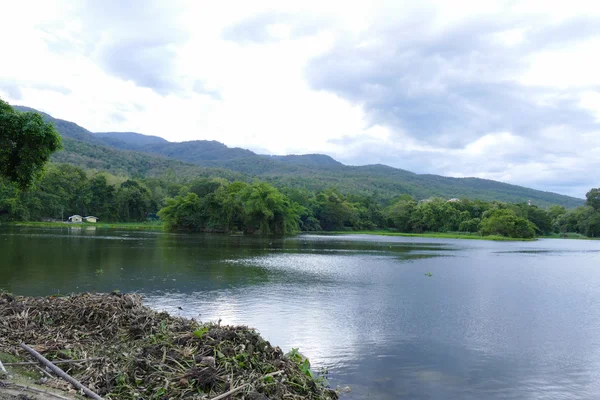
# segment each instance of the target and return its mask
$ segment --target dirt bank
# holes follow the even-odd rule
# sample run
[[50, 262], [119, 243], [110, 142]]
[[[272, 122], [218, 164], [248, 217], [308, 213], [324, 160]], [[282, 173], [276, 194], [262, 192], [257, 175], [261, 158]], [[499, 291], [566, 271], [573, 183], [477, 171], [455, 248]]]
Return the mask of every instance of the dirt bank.
[[[274, 347], [251, 328], [206, 324], [153, 311], [142, 305], [141, 296], [116, 294], [80, 294], [67, 297], [23, 297], [2, 293], [0, 297], [0, 359], [6, 363], [17, 359], [30, 361], [31, 357], [18, 346], [23, 342], [33, 347], [50, 360], [89, 360], [78, 363], [62, 364], [61, 368], [95, 392], [108, 399], [209, 399], [236, 388], [243, 388], [228, 398], [235, 399], [306, 399], [325, 400], [338, 398], [336, 393], [326, 388], [320, 380], [312, 376], [308, 363], [296, 354], [286, 357], [278, 347]], [[44, 385], [74, 392], [70, 385], [55, 379], [47, 379]]]

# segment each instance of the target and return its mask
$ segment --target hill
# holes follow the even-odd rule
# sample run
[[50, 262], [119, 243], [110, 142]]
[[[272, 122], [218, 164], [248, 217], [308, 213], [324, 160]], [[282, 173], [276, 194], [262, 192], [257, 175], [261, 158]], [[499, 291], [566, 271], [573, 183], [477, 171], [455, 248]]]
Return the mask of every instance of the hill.
[[162, 138], [157, 136], [145, 135], [133, 132], [98, 132], [93, 134], [105, 140], [115, 140], [129, 144], [135, 146], [141, 146], [155, 144], [165, 144], [170, 142]]
[[[132, 176], [159, 176], [169, 171], [181, 180], [196, 176], [218, 176], [230, 179], [243, 179], [247, 181], [256, 178], [267, 181], [278, 187], [287, 186], [315, 191], [335, 187], [347, 194], [369, 194], [383, 200], [407, 193], [421, 200], [434, 196], [449, 198], [453, 197], [512, 202], [524, 202], [531, 200], [533, 204], [544, 206], [555, 204], [571, 207], [582, 205], [585, 200], [572, 197], [479, 178], [455, 178], [416, 173], [383, 165], [347, 166], [326, 155], [318, 154], [276, 156], [257, 154], [249, 150], [229, 147], [219, 142], [202, 140], [174, 143], [155, 136], [149, 136], [132, 132], [115, 132], [93, 133], [72, 122], [56, 119], [47, 114], [41, 113], [46, 120], [53, 122], [64, 139], [65, 149], [54, 156], [55, 161], [71, 163], [78, 166]], [[17, 106], [16, 109], [23, 111], [36, 111], [26, 107]]]

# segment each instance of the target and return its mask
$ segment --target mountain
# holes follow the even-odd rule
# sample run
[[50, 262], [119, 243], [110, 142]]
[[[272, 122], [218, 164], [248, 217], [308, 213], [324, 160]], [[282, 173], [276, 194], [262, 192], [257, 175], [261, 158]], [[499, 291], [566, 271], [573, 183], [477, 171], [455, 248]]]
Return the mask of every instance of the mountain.
[[[287, 186], [315, 191], [335, 187], [347, 194], [370, 194], [384, 200], [406, 193], [420, 199], [436, 196], [447, 198], [465, 198], [514, 202], [523, 202], [531, 200], [533, 204], [544, 206], [555, 204], [571, 207], [582, 205], [585, 200], [572, 197], [479, 178], [453, 178], [427, 174], [419, 174], [383, 165], [347, 166], [326, 155], [316, 154], [276, 156], [257, 154], [249, 150], [229, 147], [219, 142], [202, 140], [174, 143], [155, 136], [149, 136], [132, 132], [115, 132], [93, 133], [72, 122], [56, 119], [46, 113], [39, 113], [48, 121], [52, 122], [63, 137], [65, 149], [52, 157], [54, 161], [65, 162], [91, 169], [106, 170], [116, 174], [134, 176], [160, 176], [173, 173], [176, 179], [183, 180], [196, 176], [219, 176], [230, 180], [239, 179], [248, 181], [257, 178], [267, 181], [277, 186]], [[30, 108], [17, 106], [18, 111], [36, 111]]]
[[287, 155], [281, 156], [275, 155], [271, 155], [272, 158], [288, 164], [296, 165], [317, 166], [343, 166], [343, 164], [338, 161], [327, 155], [319, 154], [307, 154], [303, 155]]
[[[199, 176], [208, 177], [222, 177], [229, 180], [244, 179], [243, 175], [232, 171], [214, 168], [207, 168], [159, 156], [124, 150], [133, 139], [133, 135], [146, 136], [136, 133], [132, 135], [125, 135], [125, 140], [120, 140], [113, 137], [98, 135], [72, 122], [54, 118], [47, 114], [28, 107], [20, 106], [12, 106], [17, 110], [25, 112], [37, 112], [47, 121], [53, 123], [62, 136], [64, 149], [52, 155], [52, 162], [68, 163], [87, 169], [108, 171], [116, 175], [159, 177], [175, 173], [179, 179], [188, 179]], [[149, 140], [141, 138], [140, 142]], [[154, 138], [149, 141], [156, 141]], [[161, 140], [165, 139], [154, 137]]]
[[165, 144], [170, 142], [162, 138], [157, 136], [145, 135], [133, 132], [98, 132], [93, 135], [101, 138], [105, 140], [115, 140], [126, 143], [133, 146], [142, 146], [156, 144]]

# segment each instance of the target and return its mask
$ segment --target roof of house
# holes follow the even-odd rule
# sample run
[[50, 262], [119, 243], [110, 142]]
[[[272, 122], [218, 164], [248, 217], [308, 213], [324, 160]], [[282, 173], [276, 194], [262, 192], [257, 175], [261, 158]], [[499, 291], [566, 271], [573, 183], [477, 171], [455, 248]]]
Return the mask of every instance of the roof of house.
[[88, 219], [86, 218], [91, 218], [100, 219], [98, 217], [92, 216], [87, 216], [84, 218]]
[[70, 218], [76, 218], [77, 217], [82, 218], [82, 216], [78, 215], [74, 215], [69, 217]]

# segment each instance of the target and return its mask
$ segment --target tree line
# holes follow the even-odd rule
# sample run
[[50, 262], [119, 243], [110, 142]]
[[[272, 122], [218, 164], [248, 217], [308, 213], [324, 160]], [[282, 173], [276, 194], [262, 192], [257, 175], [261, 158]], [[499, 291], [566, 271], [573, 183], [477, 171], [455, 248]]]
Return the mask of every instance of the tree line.
[[364, 194], [345, 194], [334, 188], [315, 191], [285, 186], [279, 181], [279, 188], [261, 180], [250, 183], [219, 178], [197, 178], [187, 182], [177, 182], [173, 179], [147, 178], [123, 178], [107, 173], [97, 173], [68, 164], [47, 164], [51, 155], [62, 147], [61, 138], [52, 124], [45, 122], [39, 114], [16, 111], [0, 99], [0, 221], [24, 221], [46, 219], [63, 219], [70, 214], [94, 215], [104, 221], [137, 222], [159, 217], [170, 230], [225, 232], [236, 231], [265, 234], [285, 234], [300, 231], [320, 231], [389, 229], [410, 233], [437, 232], [478, 232], [483, 235], [499, 235], [517, 238], [530, 238], [539, 235], [573, 232], [592, 237], [600, 237], [600, 189], [591, 189], [586, 195], [586, 205], [570, 210], [557, 205], [544, 209], [524, 203], [513, 204], [496, 201], [433, 198], [419, 201], [406, 194], [391, 199]]
[[9, 221], [65, 220], [70, 214], [93, 215], [105, 222], [138, 222], [160, 219], [169, 230], [216, 232], [229, 232], [236, 231], [265, 234], [286, 234], [301, 231], [333, 231], [385, 229], [407, 233], [442, 232], [467, 232], [521, 238], [572, 232], [591, 237], [600, 237], [600, 189], [593, 189], [588, 192], [586, 205], [569, 210], [561, 206], [551, 206], [546, 209], [524, 203], [507, 203], [496, 201], [433, 198], [419, 201], [406, 194], [387, 200], [368, 195], [345, 194], [334, 188], [316, 192], [284, 186], [277, 187], [262, 181], [250, 183], [219, 178], [197, 178], [184, 183], [158, 178], [128, 178], [85, 170], [72, 165], [50, 163], [42, 177], [27, 190], [5, 178], [0, 181], [0, 220]]

